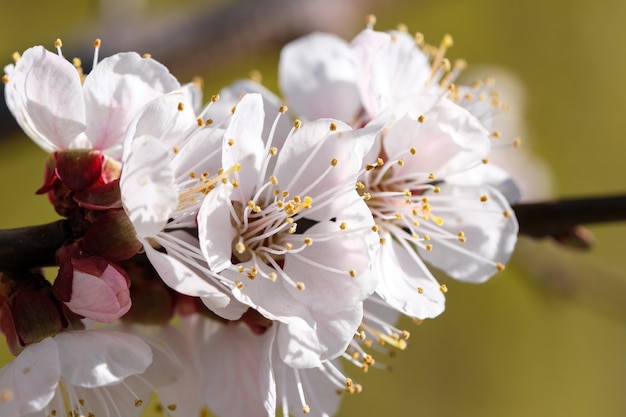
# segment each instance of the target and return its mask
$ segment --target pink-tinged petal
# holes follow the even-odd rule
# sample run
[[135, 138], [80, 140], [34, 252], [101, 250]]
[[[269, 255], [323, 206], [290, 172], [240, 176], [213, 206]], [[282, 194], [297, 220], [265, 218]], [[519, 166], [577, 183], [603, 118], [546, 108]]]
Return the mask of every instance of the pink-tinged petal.
[[[292, 243], [295, 247], [302, 246], [305, 237], [311, 237], [314, 242], [299, 253], [289, 253], [285, 254], [284, 271], [294, 282], [302, 282], [305, 286], [303, 290], [299, 290], [291, 286], [286, 286], [293, 298], [315, 310], [324, 311], [328, 313], [344, 310], [362, 301], [373, 292], [377, 284], [377, 278], [371, 269], [373, 263], [370, 248], [365, 234], [351, 231], [341, 231], [339, 222], [327, 221], [318, 223], [312, 227], [303, 235], [293, 235]], [[370, 233], [375, 234], [371, 230], [365, 229]], [[334, 236], [328, 239], [322, 237]], [[296, 243], [299, 237], [300, 242]], [[350, 225], [349, 221], [345, 223]]]
[[197, 215], [198, 232], [198, 236], [200, 243], [200, 247], [209, 266], [212, 270], [219, 273], [226, 268], [231, 265], [232, 249], [232, 243], [237, 233], [231, 222], [231, 213], [229, 208], [231, 195], [233, 191], [231, 184], [221, 184], [216, 188], [207, 194]]
[[[405, 33], [399, 32], [393, 32], [387, 42], [375, 51], [371, 68], [371, 81], [370, 85], [371, 93], [378, 101], [378, 108], [369, 107], [368, 111], [373, 114], [377, 114], [383, 107], [390, 106], [392, 111], [397, 103], [406, 97], [424, 91], [429, 87], [425, 86], [431, 77], [431, 67], [428, 55], [418, 48], [413, 37]], [[380, 39], [374, 39], [380, 44]]]
[[146, 242], [144, 242], [144, 249], [149, 260], [163, 281], [174, 290], [186, 295], [201, 297], [206, 305], [218, 309], [226, 307], [230, 301], [230, 298], [216, 287], [205, 280], [197, 273], [172, 256], [159, 252], [154, 249]]
[[40, 342], [26, 347], [12, 362], [0, 369], [0, 392], [7, 393], [11, 396], [9, 401], [0, 401], [0, 414], [4, 417], [17, 417], [42, 410], [50, 401], [53, 397], [60, 378], [60, 366], [57, 345], [52, 338], [46, 338]]
[[70, 301], [65, 303], [70, 310], [77, 314], [100, 322], [111, 323], [123, 316], [131, 308], [131, 301], [127, 278], [115, 268], [109, 265], [100, 277], [75, 270], [72, 283], [72, 293]]
[[315, 321], [316, 326], [310, 326], [303, 321], [295, 318], [287, 323], [281, 323], [277, 331], [277, 343], [281, 359], [288, 365], [295, 368], [311, 368], [320, 366], [322, 361], [335, 358], [341, 355], [349, 345], [363, 319], [363, 311], [362, 302], [347, 310], [331, 313], [317, 311], [312, 313], [312, 317]]
[[121, 332], [100, 330], [87, 330], [83, 331], [62, 332], [54, 337], [58, 345], [61, 372], [65, 381], [70, 384], [86, 388], [100, 387], [118, 383], [132, 375], [142, 374], [152, 362], [153, 357], [150, 347], [143, 341], [139, 337]]
[[[383, 141], [383, 146], [387, 156], [391, 159], [402, 158], [405, 165], [394, 167], [397, 176], [413, 175], [417, 173], [434, 174], [437, 179], [471, 168], [480, 164], [482, 159], [486, 158], [490, 150], [490, 144], [488, 133], [482, 126], [478, 120], [463, 108], [448, 100], [442, 99], [426, 114], [423, 122], [418, 121], [418, 114], [409, 114], [392, 125]], [[415, 147], [416, 155], [409, 155], [408, 150]]]
[[142, 136], [133, 141], [121, 175], [120, 184], [122, 202], [138, 236], [143, 238], [154, 236], [162, 230], [178, 204], [178, 193], [175, 187], [173, 175], [170, 165], [171, 153], [155, 138], [147, 136]]
[[323, 33], [314, 33], [298, 39], [288, 44], [282, 49], [279, 64], [279, 72], [280, 86], [291, 108], [298, 116], [309, 120], [330, 117], [352, 123], [360, 113], [361, 107], [359, 90], [357, 85], [358, 79], [358, 72], [355, 57], [347, 42], [335, 35]]
[[439, 284], [412, 248], [404, 246], [387, 234], [385, 244], [381, 245], [380, 254], [377, 265], [380, 279], [376, 292], [393, 308], [409, 316], [421, 319], [434, 318], [443, 312], [445, 308], [445, 299]]
[[220, 416], [261, 417], [269, 415], [264, 407], [268, 400], [270, 376], [260, 374], [270, 372], [266, 364], [270, 361], [271, 355], [272, 340], [274, 336], [273, 331], [268, 331], [262, 335], [255, 335], [244, 325], [233, 325], [231, 326], [222, 326], [218, 332], [211, 337], [203, 355], [206, 369], [206, 382], [205, 397], [213, 412]]
[[43, 149], [48, 153], [58, 149], [68, 149], [72, 144], [75, 138], [85, 130], [85, 108], [82, 92], [82, 86], [76, 69], [65, 59], [46, 50], [41, 45], [26, 50], [11, 72], [5, 93], [8, 106], [25, 132]]
[[[430, 225], [432, 237], [443, 232], [447, 237], [431, 241], [431, 252], [419, 247], [419, 254], [425, 261], [442, 270], [454, 278], [464, 281], [478, 283], [484, 282], [501, 269], [511, 256], [517, 240], [518, 224], [511, 208], [505, 198], [495, 189], [489, 186], [475, 187], [443, 184], [437, 196], [432, 193], [427, 193], [435, 214], [441, 216], [444, 221], [442, 226]], [[461, 230], [466, 238], [464, 243], [449, 237], [456, 237]]]
[[261, 164], [265, 156], [265, 152], [262, 137], [263, 125], [265, 116], [262, 98], [259, 94], [246, 94], [238, 104], [231, 120], [224, 134], [224, 141], [222, 147], [222, 160], [223, 168], [227, 170], [233, 167], [237, 164], [241, 164], [241, 170], [234, 175], [239, 181], [239, 186], [236, 194], [247, 200], [252, 194], [259, 179]]
[[360, 90], [363, 107], [370, 117], [375, 117], [381, 111], [379, 92], [373, 90], [372, 82], [372, 70], [377, 54], [382, 47], [391, 41], [391, 34], [384, 32], [375, 31], [368, 28], [362, 31], [350, 42], [350, 46], [358, 63], [359, 73], [358, 83]]
[[103, 59], [91, 72], [86, 78], [84, 84], [84, 98], [87, 111], [86, 132], [95, 148], [104, 150], [118, 144], [122, 143], [126, 129], [132, 120], [147, 103], [163, 94], [180, 88], [180, 84], [169, 72], [165, 66], [149, 58], [144, 58], [133, 52], [115, 54]]
[[188, 94], [189, 90], [177, 90], [157, 97], [146, 104], [128, 126], [125, 130], [123, 157], [123, 161], [127, 160], [131, 142], [142, 136], [148, 136], [156, 138], [162, 143], [164, 147], [175, 154], [183, 145], [182, 141], [190, 134], [193, 129], [198, 129], [197, 119], [192, 102], [193, 97]]

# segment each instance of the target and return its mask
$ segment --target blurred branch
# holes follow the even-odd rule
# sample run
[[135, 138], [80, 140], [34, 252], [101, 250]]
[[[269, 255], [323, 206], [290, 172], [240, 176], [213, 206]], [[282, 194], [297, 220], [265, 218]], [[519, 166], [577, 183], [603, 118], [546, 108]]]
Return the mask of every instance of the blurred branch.
[[621, 221], [626, 220], [626, 195], [565, 199], [543, 202], [517, 204], [512, 206], [520, 225], [520, 234], [538, 239], [550, 237], [565, 245], [588, 249], [591, 245], [592, 235], [581, 225]]

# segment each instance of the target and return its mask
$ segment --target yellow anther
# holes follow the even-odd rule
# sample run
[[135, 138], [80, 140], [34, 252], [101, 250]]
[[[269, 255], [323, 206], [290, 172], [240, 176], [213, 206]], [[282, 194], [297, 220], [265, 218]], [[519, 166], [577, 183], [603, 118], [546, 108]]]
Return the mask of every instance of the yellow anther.
[[430, 235], [426, 234], [425, 234], [423, 238], [423, 240], [428, 241], [432, 240], [431, 239]]
[[249, 79], [255, 82], [260, 83], [262, 82], [262, 77], [263, 79], [261, 72], [257, 70], [251, 70], [248, 75]]
[[242, 273], [246, 270], [245, 269], [244, 267], [240, 265], [239, 267], [238, 265], [237, 271], [238, 269], [238, 273]]
[[6, 74], [2, 76], [2, 81], [4, 84], [8, 84], [9, 80], [8, 74], [7, 76]]
[[337, 127], [336, 123], [335, 122], [331, 122], [330, 125], [330, 130], [332, 131], [336, 131]]
[[80, 58], [76, 57], [72, 59], [72, 63], [75, 68], [80, 68], [82, 66], [82, 62]]
[[377, 162], [375, 163], [379, 166], [380, 166], [384, 165], [384, 161], [383, 159], [379, 157], [378, 159], [377, 157]]
[[416, 32], [414, 36], [415, 41], [418, 46], [423, 46], [424, 42], [424, 35], [420, 32]]
[[275, 282], [277, 279], [277, 274], [274, 272], [270, 272], [268, 275], [268, 279], [273, 282]]
[[219, 93], [211, 96], [211, 102], [214, 102], [212, 103], [219, 101], [220, 97]]
[[350, 269], [349, 271], [349, 275], [353, 278], [357, 276], [357, 271], [354, 269]]
[[426, 117], [424, 116], [426, 115], [421, 115], [419, 116], [418, 116], [417, 120], [419, 123], [423, 123], [424, 122]]
[[62, 43], [61, 39], [56, 39], [55, 43], [55, 47], [57, 48], [61, 48], [62, 47]]
[[496, 138], [500, 138], [501, 136], [501, 132], [497, 130], [496, 130], [492, 132], [492, 136]]
[[205, 121], [205, 125], [211, 125], [213, 123], [213, 119], [210, 118]]
[[178, 154], [180, 150], [181, 149], [177, 146], [174, 146], [173, 149], [172, 149], [175, 154]]
[[434, 180], [435, 179], [435, 175], [434, 173], [430, 173], [428, 176], [429, 181], [430, 180]]
[[304, 405], [302, 409], [302, 411], [304, 414], [308, 414], [310, 411], [310, 407], [308, 405]]
[[400, 166], [404, 166], [404, 160], [400, 159], [397, 161], [398, 166], [399, 165]]
[[424, 291], [425, 290], [421, 287], [417, 287], [417, 290], [419, 294], [422, 294]]
[[497, 270], [499, 271], [503, 271], [505, 269], [505, 265], [499, 262], [496, 265]]
[[386, 242], [386, 238], [382, 237], [379, 239], [379, 243], [382, 245], [384, 245]]
[[377, 225], [373, 225], [375, 226], [371, 226], [373, 227], [371, 228], [373, 232], [378, 232], [379, 230], [379, 226]]
[[175, 411], [177, 409], [177, 405], [175, 404], [170, 404], [166, 406], [167, 409], [171, 411]]
[[236, 287], [241, 290], [243, 287], [243, 283], [239, 280], [235, 280], [234, 282]]
[[487, 164], [489, 163], [489, 159], [485, 158], [486, 159], [482, 159], [481, 161], [483, 164]]
[[450, 34], [446, 34], [443, 38], [441, 44], [442, 47], [448, 48], [453, 46], [453, 39], [451, 35]]
[[368, 27], [373, 28], [373, 27], [376, 23], [377, 19], [375, 15], [373, 14], [369, 14], [366, 18], [366, 22], [368, 26]]
[[301, 127], [302, 123], [299, 119], [295, 119], [294, 123], [294, 127], [297, 129], [299, 129]]
[[356, 188], [361, 190], [365, 188], [365, 185], [361, 182], [357, 182], [356, 184]]
[[233, 107], [232, 105], [231, 112], [233, 114], [234, 114], [237, 108], [237, 107], [235, 104]]
[[402, 213], [397, 212], [396, 214], [395, 212], [395, 218], [399, 220], [403, 218], [403, 217]]
[[286, 113], [288, 111], [288, 107], [284, 105], [282, 106], [280, 106], [278, 112], [282, 114]]
[[488, 200], [488, 196], [487, 195], [483, 195], [480, 197], [480, 201], [482, 202], [486, 202]]
[[406, 331], [407, 330], [402, 330], [401, 334], [401, 338], [405, 340], [408, 340], [410, 337], [410, 332]]
[[311, 245], [313, 243], [313, 239], [309, 237], [308, 237], [304, 239], [304, 244], [307, 245]]
[[204, 121], [200, 116], [197, 120], [197, 125], [200, 127], [204, 126], [205, 122]]
[[439, 217], [436, 217], [434, 220], [435, 224], [439, 226], [441, 226], [445, 223], [444, 222], [443, 218]]
[[269, 151], [269, 152], [271, 156], [276, 156], [278, 152], [278, 149], [275, 147], [271, 147]]
[[192, 83], [196, 85], [197, 87], [202, 88], [204, 87], [204, 78], [200, 76], [194, 76], [192, 79]]
[[441, 284], [440, 287], [440, 291], [443, 293], [447, 293], [448, 291], [448, 289], [446, 285], [445, 284]]
[[506, 210], [504, 211], [503, 212], [503, 216], [507, 218], [511, 217], [512, 215], [512, 213], [510, 211]]
[[141, 56], [145, 59], [149, 59], [153, 56], [149, 53], [145, 53]]
[[139, 407], [142, 406], [143, 402], [144, 401], [140, 399], [136, 399], [134, 403], [135, 407]]
[[177, 106], [178, 111], [183, 111], [184, 109], [184, 103], [180, 102], [179, 102]]
[[242, 243], [244, 242], [238, 242], [235, 246], [235, 250], [240, 254], [244, 253], [246, 249], [245, 244]]
[[371, 198], [371, 194], [369, 193], [364, 193], [363, 196], [365, 201], [369, 201]]
[[271, 177], [270, 175], [270, 180], [271, 184], [276, 185], [278, 184], [278, 180], [276, 176], [272, 175]]
[[296, 284], [296, 288], [299, 290], [304, 290], [305, 288], [305, 284], [302, 282], [297, 282]]
[[341, 230], [346, 230], [347, 226], [346, 222], [341, 222], [340, 226], [339, 226]]
[[1, 392], [0, 393], [0, 401], [5, 402], [5, 403], [8, 402], [12, 401], [13, 397], [13, 391], [9, 390], [11, 389], [6, 389]]
[[428, 201], [428, 197], [423, 197], [421, 200], [423, 204], [427, 204], [429, 200]]
[[227, 140], [228, 147], [229, 146], [233, 146], [235, 142], [233, 138], [231, 138]]
[[426, 246], [425, 244], [425, 249], [428, 251], [432, 251], [433, 246], [431, 245], [433, 244], [427, 244]]
[[293, 247], [294, 246], [290, 243], [286, 243], [285, 245], [285, 249], [288, 251], [292, 249]]
[[411, 149], [410, 147], [409, 153], [410, 151], [411, 155], [415, 155], [417, 152], [416, 148], [412, 147]]
[[336, 167], [338, 163], [338, 159], [337, 158], [333, 158], [331, 161], [331, 166], [335, 167], [335, 165]]
[[515, 148], [519, 148], [522, 144], [522, 140], [520, 138], [516, 138], [512, 143], [512, 146]]

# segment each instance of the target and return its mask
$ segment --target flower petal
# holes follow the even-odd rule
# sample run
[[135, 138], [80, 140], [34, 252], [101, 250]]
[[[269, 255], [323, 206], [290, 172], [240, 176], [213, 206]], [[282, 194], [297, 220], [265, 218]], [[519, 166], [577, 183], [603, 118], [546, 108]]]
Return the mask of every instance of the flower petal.
[[484, 282], [497, 272], [510, 258], [517, 240], [518, 224], [506, 199], [495, 189], [489, 186], [473, 187], [444, 184], [436, 197], [433, 193], [427, 193], [433, 207], [433, 212], [444, 219], [443, 226], [433, 226], [433, 235], [442, 233], [455, 237], [461, 230], [466, 237], [465, 244], [455, 239], [443, 238], [432, 242], [432, 250], [418, 249], [420, 255], [425, 261], [442, 270], [454, 278], [464, 281], [477, 283]]
[[351, 122], [358, 116], [361, 107], [359, 90], [357, 86], [357, 69], [355, 57], [347, 42], [335, 35], [323, 33], [314, 33], [291, 42], [282, 49], [279, 64], [279, 72], [280, 86], [291, 108], [300, 117], [310, 120], [328, 117]]
[[125, 161], [120, 181], [121, 196], [125, 208], [138, 236], [142, 238], [154, 236], [162, 230], [178, 204], [178, 194], [175, 187], [173, 174], [170, 165], [170, 153], [156, 138], [148, 136], [142, 136], [131, 142], [129, 154]]
[[47, 152], [51, 152], [57, 149], [68, 149], [76, 138], [85, 130], [85, 108], [81, 83], [76, 68], [62, 57], [48, 51], [39, 45], [25, 51], [11, 73], [5, 89], [5, 93], [8, 106], [25, 132], [43, 149]]
[[84, 331], [63, 332], [53, 337], [59, 346], [59, 357], [63, 378], [70, 384], [88, 388], [99, 387], [118, 383], [130, 376], [143, 373], [152, 361], [152, 353], [148, 345], [136, 336], [120, 332], [101, 330], [88, 330]]
[[60, 368], [57, 344], [52, 338], [46, 338], [40, 342], [28, 346], [9, 364], [0, 369], [0, 391], [12, 397], [7, 401], [0, 401], [0, 414], [4, 417], [16, 417], [42, 410], [52, 399], [60, 378]]
[[86, 78], [84, 84], [84, 98], [87, 111], [86, 132], [95, 148], [104, 150], [122, 143], [126, 129], [132, 120], [147, 103], [163, 94], [180, 88], [180, 84], [169, 72], [166, 67], [156, 61], [149, 58], [144, 58], [133, 52], [115, 54], [100, 61]]

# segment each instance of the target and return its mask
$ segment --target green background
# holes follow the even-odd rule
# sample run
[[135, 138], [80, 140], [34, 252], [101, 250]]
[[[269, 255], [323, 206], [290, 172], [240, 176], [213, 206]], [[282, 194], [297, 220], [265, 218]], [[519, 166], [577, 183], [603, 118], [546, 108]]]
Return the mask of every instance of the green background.
[[[377, 357], [378, 362], [392, 365], [393, 372], [372, 370], [366, 375], [355, 369], [349, 373], [365, 386], [362, 394], [345, 397], [340, 416], [526, 416], [626, 416], [626, 258], [625, 250], [626, 228], [622, 223], [592, 227], [598, 243], [589, 254], [555, 247], [551, 242], [522, 241], [508, 269], [480, 287], [445, 281], [449, 288], [446, 313], [417, 327], [408, 320], [401, 325], [412, 332], [409, 348], [392, 358]], [[525, 129], [534, 152], [551, 165], [555, 196], [603, 195], [625, 192], [626, 163], [626, 51], [626, 2], [618, 0], [589, 1], [577, 0], [528, 0], [521, 2], [494, 0], [451, 0], [395, 1], [374, 9], [381, 30], [394, 28], [400, 21], [435, 44], [446, 33], [452, 33], [456, 43], [447, 56], [466, 59], [470, 66], [491, 64], [504, 67], [516, 74], [526, 88]], [[56, 37], [70, 36], [70, 42], [90, 44], [94, 39], [75, 36], [99, 17], [96, 1], [58, 0], [54, 2], [28, 0], [4, 4], [0, 20], [0, 63], [11, 63], [11, 53], [41, 43], [52, 49]], [[33, 193], [41, 184], [45, 155], [23, 135], [0, 142], [0, 228], [43, 223], [57, 218], [46, 198]], [[209, 94], [238, 76], [246, 76], [251, 69], [261, 69], [267, 86], [274, 89], [278, 49], [254, 54], [206, 74], [200, 67], [193, 71], [204, 76]], [[147, 3], [150, 11], [166, 11], [169, 6], [165, 0]], [[342, 32], [351, 37], [363, 27], [348, 21]]]

